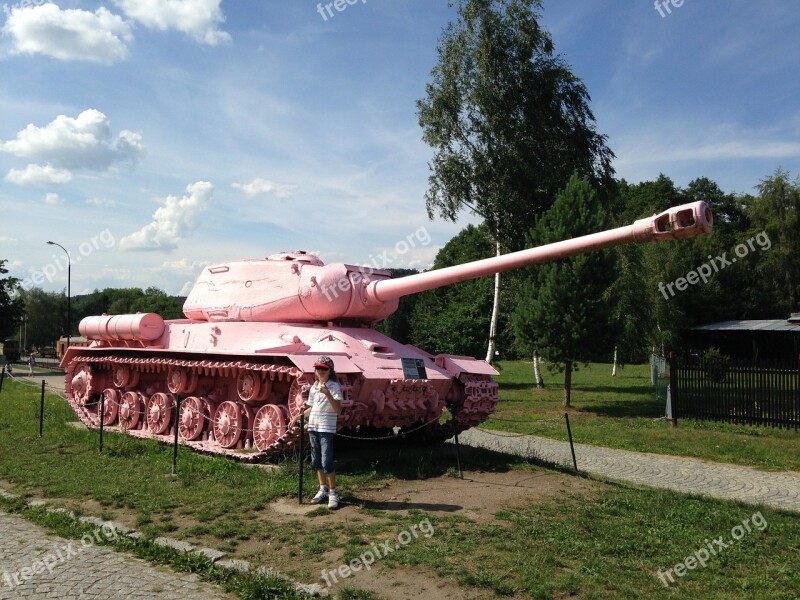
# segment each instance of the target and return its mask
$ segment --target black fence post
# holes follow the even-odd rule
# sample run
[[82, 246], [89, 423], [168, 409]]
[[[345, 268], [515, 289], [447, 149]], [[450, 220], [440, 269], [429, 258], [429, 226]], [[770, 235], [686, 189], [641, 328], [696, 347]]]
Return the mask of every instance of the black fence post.
[[302, 505], [303, 493], [303, 471], [304, 439], [304, 407], [300, 413], [300, 433], [299, 448], [298, 465], [299, 475], [298, 479], [299, 483], [298, 488], [298, 503]]
[[44, 407], [45, 389], [46, 381], [43, 379], [41, 383], [41, 397], [40, 402], [39, 425], [39, 437], [42, 437], [43, 433], [43, 417]]
[[3, 365], [1, 370], [0, 368], [0, 393], [2, 392], [3, 382], [5, 378], [5, 365]]
[[179, 427], [179, 416], [180, 406], [182, 399], [180, 395], [176, 395], [174, 426], [174, 445], [173, 452], [172, 471], [172, 475], [175, 476], [177, 472], [178, 439]]
[[99, 453], [102, 454], [103, 448], [104, 419], [105, 398], [105, 394], [101, 393], [99, 420], [100, 421], [99, 428]]
[[679, 393], [677, 384], [678, 378], [677, 370], [678, 366], [678, 360], [676, 354], [673, 352], [669, 352], [669, 365], [670, 371], [668, 393], [668, 400], [670, 404], [671, 414], [671, 424], [673, 428], [677, 427], [677, 402]]
[[570, 425], [568, 415], [566, 412], [564, 415], [566, 423], [568, 433], [568, 437], [571, 451], [574, 468], [576, 471], [578, 470], [574, 448]]
[[457, 408], [455, 404], [451, 404], [448, 408], [453, 416], [453, 423], [456, 452], [457, 464], [460, 478], [463, 479], [463, 472], [460, 459], [460, 446], [458, 434], [457, 429]]

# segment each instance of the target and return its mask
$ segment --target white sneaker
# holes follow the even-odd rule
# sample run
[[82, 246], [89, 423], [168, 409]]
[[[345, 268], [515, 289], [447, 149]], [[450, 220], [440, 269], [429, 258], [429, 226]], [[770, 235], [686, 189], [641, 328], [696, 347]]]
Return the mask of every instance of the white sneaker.
[[327, 490], [320, 488], [316, 495], [310, 500], [311, 504], [319, 504], [323, 503], [329, 499], [329, 495]]
[[340, 500], [339, 493], [334, 490], [330, 492], [328, 499], [328, 509], [337, 509], [339, 506], [339, 502]]

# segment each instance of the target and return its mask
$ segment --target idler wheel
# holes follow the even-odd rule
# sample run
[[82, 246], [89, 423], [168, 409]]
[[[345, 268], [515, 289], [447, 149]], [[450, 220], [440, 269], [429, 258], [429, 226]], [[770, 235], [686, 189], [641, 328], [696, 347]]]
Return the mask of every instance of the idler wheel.
[[143, 404], [140, 399], [140, 395], [136, 392], [130, 391], [123, 394], [120, 402], [119, 411], [119, 419], [120, 425], [126, 429], [134, 429], [138, 425], [142, 412]]
[[255, 417], [255, 421], [253, 429], [254, 442], [257, 448], [261, 451], [267, 450], [270, 446], [286, 433], [286, 421], [289, 414], [288, 406], [268, 404], [260, 408]]
[[174, 394], [190, 394], [196, 390], [199, 376], [197, 372], [183, 367], [170, 367], [167, 376], [167, 386], [170, 392]]
[[213, 429], [215, 438], [219, 445], [225, 448], [230, 448], [235, 447], [241, 436], [242, 432], [242, 413], [239, 406], [235, 402], [227, 401], [220, 404], [215, 413], [213, 424]]
[[179, 431], [183, 439], [191, 441], [200, 437], [204, 429], [207, 415], [205, 404], [200, 398], [191, 396], [185, 399], [181, 404], [179, 423]]
[[73, 396], [80, 406], [85, 406], [93, 394], [93, 384], [92, 380], [93, 374], [92, 368], [87, 364], [81, 364], [74, 372], [71, 383], [71, 387]]
[[175, 400], [172, 395], [163, 393], [157, 393], [152, 395], [147, 404], [146, 414], [146, 418], [149, 429], [156, 434], [163, 434], [168, 430]]
[[104, 426], [108, 426], [113, 425], [117, 417], [119, 409], [120, 395], [118, 391], [112, 388], [108, 388], [103, 391], [104, 402], [102, 407], [104, 408], [102, 417]]
[[127, 365], [120, 364], [114, 366], [112, 372], [112, 377], [114, 385], [120, 388], [129, 387], [133, 387], [138, 384], [140, 372]]
[[261, 378], [259, 374], [253, 371], [242, 371], [237, 378], [237, 391], [240, 399], [246, 402], [255, 400], [259, 397], [262, 385]]

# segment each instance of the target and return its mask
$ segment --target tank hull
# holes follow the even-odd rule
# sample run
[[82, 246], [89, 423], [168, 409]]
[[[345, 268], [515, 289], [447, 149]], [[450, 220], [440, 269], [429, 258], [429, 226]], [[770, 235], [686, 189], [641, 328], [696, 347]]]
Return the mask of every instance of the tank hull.
[[180, 441], [201, 452], [222, 454], [248, 461], [268, 460], [289, 451], [299, 440], [300, 428], [287, 429], [288, 422], [300, 412], [313, 380], [313, 364], [320, 355], [331, 356], [345, 397], [338, 425], [340, 434], [371, 438], [377, 429], [385, 433], [422, 430], [431, 437], [442, 439], [485, 421], [494, 411], [498, 399], [497, 384], [490, 378], [497, 373], [489, 364], [469, 357], [429, 354], [417, 348], [397, 342], [368, 327], [335, 327], [304, 323], [210, 322], [189, 320], [164, 321], [152, 314], [86, 318], [81, 324], [81, 332], [95, 338], [88, 347], [69, 349], [61, 363], [66, 369], [65, 387], [70, 404], [87, 427], [99, 427], [101, 413], [106, 429], [172, 442], [177, 424]]

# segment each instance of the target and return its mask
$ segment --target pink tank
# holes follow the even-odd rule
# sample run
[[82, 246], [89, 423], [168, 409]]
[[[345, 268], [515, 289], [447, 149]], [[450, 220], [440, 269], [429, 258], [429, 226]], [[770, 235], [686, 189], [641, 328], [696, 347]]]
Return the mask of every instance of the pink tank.
[[[494, 368], [482, 360], [464, 356], [430, 354], [421, 349], [392, 340], [370, 327], [394, 312], [401, 296], [513, 269], [622, 244], [688, 238], [711, 232], [714, 217], [703, 201], [671, 209], [628, 226], [492, 258], [395, 279], [388, 272], [340, 263], [325, 265], [317, 257], [301, 252], [276, 254], [268, 258], [231, 261], [206, 267], [183, 305], [186, 319], [166, 321], [155, 313], [87, 317], [80, 322], [79, 332], [92, 342], [86, 347], [69, 347], [63, 359], [67, 399], [84, 424], [97, 428], [101, 417], [105, 427], [141, 437], [171, 440], [176, 425], [176, 403], [180, 397], [177, 425], [181, 442], [199, 451], [225, 454], [244, 460], [261, 460], [284, 453], [299, 440], [299, 428], [286, 428], [291, 418], [299, 413], [314, 379], [313, 364], [320, 355], [331, 356], [345, 398], [337, 428], [348, 435], [374, 436], [376, 431], [411, 431], [440, 440], [487, 420], [499, 400]], [[446, 409], [450, 420], [439, 422]]]

